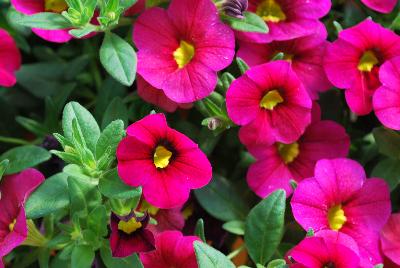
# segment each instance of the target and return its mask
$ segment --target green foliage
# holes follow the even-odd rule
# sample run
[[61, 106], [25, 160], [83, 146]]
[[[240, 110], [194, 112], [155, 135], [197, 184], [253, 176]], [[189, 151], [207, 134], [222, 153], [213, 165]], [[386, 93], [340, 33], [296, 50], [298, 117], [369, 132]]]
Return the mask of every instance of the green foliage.
[[236, 220], [232, 221], [230, 221], [223, 224], [223, 229], [233, 234], [240, 235], [244, 235], [245, 233], [245, 222]]
[[15, 22], [22, 26], [51, 30], [60, 29], [65, 29], [69, 28], [73, 25], [67, 21], [62, 15], [56, 13], [46, 12], [41, 13], [37, 13], [32, 15], [23, 15], [16, 12], [14, 16]]
[[197, 241], [194, 242], [194, 247], [199, 268], [222, 268], [220, 267], [228, 268], [232, 268], [236, 267], [234, 265], [227, 257], [217, 250], [209, 246], [203, 242]]
[[224, 15], [221, 15], [221, 19], [231, 26], [233, 29], [246, 32], [266, 33], [270, 32], [267, 25], [263, 19], [254, 13], [245, 11], [247, 12], [243, 12], [244, 18], [240, 19]]
[[202, 241], [206, 243], [205, 233], [204, 232], [204, 223], [203, 219], [199, 219], [196, 224], [195, 229], [195, 235], [201, 239]]

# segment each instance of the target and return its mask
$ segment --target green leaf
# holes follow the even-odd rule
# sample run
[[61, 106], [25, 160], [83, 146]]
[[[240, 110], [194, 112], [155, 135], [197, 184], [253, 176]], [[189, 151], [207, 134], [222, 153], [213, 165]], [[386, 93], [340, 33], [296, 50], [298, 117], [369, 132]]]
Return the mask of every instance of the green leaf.
[[5, 160], [0, 161], [0, 182], [2, 178], [2, 177], [4, 174], [9, 164], [9, 160], [7, 159], [3, 159]]
[[118, 175], [117, 169], [115, 169], [104, 177], [100, 179], [99, 184], [99, 189], [102, 194], [109, 198], [119, 199], [123, 199], [134, 198], [140, 200], [141, 195], [142, 191], [141, 187], [135, 188], [124, 183], [122, 181]]
[[119, 97], [115, 97], [110, 103], [107, 108], [103, 116], [102, 124], [102, 128], [104, 128], [113, 121], [119, 119], [123, 121], [123, 125], [127, 125], [128, 119], [128, 110], [125, 104], [121, 98]]
[[265, 268], [284, 268], [288, 267], [285, 260], [283, 259], [275, 259], [268, 263], [267, 267]]
[[222, 15], [222, 19], [232, 27], [233, 29], [246, 32], [266, 33], [270, 32], [267, 25], [263, 19], [256, 14], [254, 13], [245, 11], [243, 14], [245, 18], [241, 19], [228, 16]]
[[196, 224], [195, 228], [195, 232], [194, 232], [196, 236], [200, 238], [203, 242], [207, 242], [206, 241], [204, 230], [204, 223], [203, 219], [199, 219]]
[[97, 236], [98, 237], [103, 237], [108, 234], [107, 222], [108, 218], [106, 209], [104, 205], [100, 205], [102, 206], [95, 207], [89, 214], [87, 220], [87, 227], [94, 232]]
[[70, 202], [71, 215], [76, 215], [83, 217], [87, 216], [90, 209], [100, 205], [101, 198], [100, 194], [97, 189], [97, 185], [95, 181], [86, 179], [81, 177], [69, 176], [68, 179], [68, 183]]
[[97, 30], [97, 26], [95, 25], [90, 24], [83, 27], [84, 28], [74, 29], [70, 30], [68, 33], [73, 36], [77, 38], [81, 38], [86, 36], [87, 35]]
[[392, 191], [399, 185], [400, 181], [400, 160], [388, 158], [384, 160], [379, 162], [375, 167], [372, 172], [371, 176], [373, 177], [377, 177], [382, 178], [387, 182], [389, 186], [391, 191]]
[[400, 134], [392, 130], [391, 130], [385, 128], [381, 127], [373, 130], [373, 134], [380, 153], [381, 153], [391, 158], [396, 158], [396, 159], [400, 158]]
[[114, 78], [121, 83], [127, 86], [131, 86], [133, 84], [136, 74], [137, 57], [135, 52], [131, 45], [123, 39], [117, 35], [112, 33], [108, 32], [105, 37], [100, 49], [100, 60], [102, 64], [108, 73]]
[[96, 159], [100, 159], [106, 151], [109, 146], [111, 150], [110, 154], [115, 155], [116, 149], [119, 143], [122, 139], [125, 134], [124, 126], [124, 122], [121, 120], [118, 120], [111, 122], [102, 132], [97, 142], [96, 147]]
[[64, 173], [58, 173], [45, 180], [30, 196], [25, 205], [25, 209], [26, 213], [28, 219], [34, 219], [38, 218], [43, 217], [66, 207], [69, 205], [69, 200], [67, 178], [69, 177]]
[[244, 220], [248, 213], [249, 209], [246, 203], [242, 198], [242, 196], [234, 186], [228, 180], [223, 177], [215, 174], [212, 180], [207, 186], [195, 191], [196, 198], [197, 198], [201, 206], [210, 214], [216, 218], [223, 221], [240, 220]]
[[92, 265], [95, 255], [94, 251], [93, 251], [92, 247], [83, 245], [79, 245], [81, 246], [75, 246], [73, 250], [72, 249], [71, 262], [71, 268], [90, 268]]
[[250, 68], [246, 62], [242, 59], [238, 57], [236, 57], [236, 62], [241, 73], [242, 74], [243, 74]]
[[13, 148], [7, 151], [0, 156], [0, 161], [7, 159], [9, 160], [9, 164], [7, 169], [4, 174], [11, 174], [19, 172], [27, 168], [33, 167], [37, 165], [50, 159], [51, 155], [48, 151], [40, 147], [32, 145], [22, 146]]
[[284, 229], [284, 224], [285, 204], [286, 198], [284, 190], [277, 190], [259, 203], [250, 211], [245, 224], [245, 232], [244, 239], [250, 256], [254, 262], [264, 265], [270, 260], [277, 248], [282, 238]]
[[100, 135], [100, 130], [98, 125], [96, 121], [89, 111], [87, 110], [77, 102], [70, 102], [65, 106], [63, 114], [62, 125], [64, 131], [64, 135], [68, 140], [73, 141], [73, 134], [72, 123], [73, 119], [76, 119], [88, 148], [94, 153], [95, 151], [96, 145]]
[[222, 225], [223, 229], [231, 233], [238, 235], [244, 235], [245, 231], [245, 222], [241, 221], [236, 221], [230, 221]]
[[63, 16], [57, 13], [49, 12], [43, 12], [41, 13], [37, 13], [29, 16], [20, 14], [13, 16], [16, 23], [20, 25], [32, 28], [47, 29], [47, 30], [66, 29], [72, 27], [71, 23], [66, 20]]
[[232, 268], [236, 267], [234, 265], [227, 257], [217, 250], [211, 247], [205, 243], [200, 241], [195, 241], [194, 246], [197, 262], [200, 268]]
[[143, 268], [143, 266], [137, 254], [134, 254], [128, 257], [124, 258], [113, 258], [111, 252], [111, 250], [109, 246], [109, 243], [104, 243], [103, 247], [100, 248], [100, 255], [104, 263], [107, 268]]

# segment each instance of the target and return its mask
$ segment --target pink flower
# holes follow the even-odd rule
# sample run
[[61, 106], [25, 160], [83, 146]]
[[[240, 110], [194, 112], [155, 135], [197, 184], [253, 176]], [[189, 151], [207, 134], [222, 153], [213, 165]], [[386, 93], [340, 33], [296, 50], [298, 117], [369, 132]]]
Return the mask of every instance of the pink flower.
[[335, 159], [333, 160], [322, 160], [318, 161], [315, 168], [314, 177], [301, 181], [294, 192], [291, 202], [294, 217], [299, 224], [306, 230], [310, 228], [317, 232], [321, 230], [332, 230], [344, 233], [352, 237], [357, 243], [360, 249], [361, 262], [364, 264], [369, 262], [376, 264], [382, 262], [379, 252], [378, 233], [386, 222], [390, 215], [391, 209], [389, 189], [385, 181], [377, 178], [367, 179], [364, 171], [361, 165], [354, 161], [349, 159]]
[[397, 3], [397, 0], [361, 0], [365, 5], [374, 10], [383, 13], [389, 13], [393, 10]]
[[230, 64], [233, 58], [235, 45], [233, 33], [229, 27], [220, 22], [216, 7], [211, 0], [172, 0], [167, 11], [160, 8], [151, 8], [142, 13], [135, 24], [133, 36], [134, 41], [138, 48], [138, 73], [153, 86], [163, 90], [168, 98], [179, 103], [189, 103], [207, 97], [214, 89], [217, 82], [217, 71], [222, 70]]
[[44, 176], [38, 171], [34, 169], [27, 169], [19, 173], [2, 177], [0, 185], [0, 191], [1, 195], [0, 204], [0, 259], [22, 243], [27, 237], [28, 231], [24, 206], [26, 200], [32, 191], [36, 189], [44, 180]]
[[186, 268], [196, 268], [198, 267], [195, 254], [193, 245], [194, 241], [201, 240], [195, 236], [183, 236], [181, 232], [177, 231], [166, 231], [161, 233], [156, 236], [156, 250], [152, 252], [144, 253], [140, 253], [140, 258], [145, 268], [163, 268], [167, 267]]
[[137, 217], [133, 211], [132, 213], [126, 216], [119, 216], [113, 213], [112, 212], [110, 227], [111, 225], [110, 247], [112, 252], [112, 256], [119, 258], [124, 258], [133, 254], [133, 253], [146, 252], [154, 250], [155, 248], [154, 244], [155, 242], [153, 233], [148, 229], [148, 224], [151, 217], [146, 213], [141, 217]]
[[347, 268], [354, 268], [359, 267], [360, 259], [358, 255], [358, 248], [353, 239], [344, 234], [338, 235], [338, 233], [331, 231], [323, 231], [318, 234], [317, 232], [316, 236], [306, 238], [288, 252], [287, 256], [289, 256], [293, 263], [289, 263], [289, 267], [296, 268], [317, 268], [324, 267]]
[[15, 72], [20, 68], [21, 62], [21, 56], [15, 42], [11, 36], [4, 30], [0, 28], [0, 86], [9, 87], [13, 86], [16, 82]]
[[192, 108], [193, 104], [191, 103], [182, 104], [174, 102], [167, 97], [163, 91], [152, 86], [147, 82], [140, 76], [137, 76], [137, 92], [140, 97], [147, 102], [159, 107], [167, 112], [171, 113], [175, 111], [179, 108], [184, 109], [188, 109]]
[[249, 151], [256, 157], [257, 161], [250, 166], [247, 175], [247, 181], [251, 189], [263, 199], [272, 192], [278, 189], [284, 189], [289, 197], [293, 191], [289, 181], [293, 179], [298, 182], [313, 175], [315, 165], [318, 160], [326, 158], [331, 158], [346, 157], [348, 153], [350, 145], [350, 139], [342, 126], [332, 121], [320, 121], [319, 109], [314, 109], [317, 110], [314, 122], [308, 126], [303, 135], [295, 142], [290, 144], [276, 143], [266, 147], [257, 145], [249, 147]]
[[370, 18], [355, 26], [340, 32], [338, 39], [328, 46], [324, 64], [327, 75], [331, 82], [337, 87], [346, 89], [345, 93], [347, 102], [352, 111], [359, 115], [365, 115], [372, 111], [372, 96], [380, 84], [378, 77], [380, 66], [387, 60], [400, 55], [400, 39], [398, 35], [374, 22]]
[[398, 265], [400, 265], [400, 213], [392, 214], [389, 220], [383, 228], [381, 234], [381, 243], [383, 254], [387, 257], [392, 261]]
[[[41, 12], [49, 12], [60, 13], [68, 9], [67, 3], [63, 0], [10, 0], [15, 9], [23, 14], [30, 15]], [[55, 30], [33, 29], [32, 30], [35, 34], [47, 41], [59, 43], [67, 42], [72, 39], [72, 36], [68, 33], [69, 29]]]
[[133, 16], [139, 14], [145, 10], [146, 6], [146, 0], [138, 0], [135, 4], [126, 10], [124, 14], [126, 16]]
[[312, 34], [320, 27], [321, 22], [318, 20], [324, 16], [329, 12], [331, 5], [331, 0], [249, 0], [249, 6], [248, 10], [257, 14], [265, 21], [269, 28], [269, 33], [267, 34], [256, 33], [236, 31], [236, 34], [239, 39], [250, 42], [263, 43], [267, 43], [273, 41], [279, 41], [288, 40]]
[[117, 148], [118, 172], [123, 181], [132, 186], [142, 186], [144, 197], [149, 203], [159, 208], [172, 208], [180, 206], [188, 200], [190, 189], [200, 188], [208, 184], [211, 179], [212, 173], [212, 168], [205, 154], [199, 149], [197, 144], [181, 133], [168, 127], [164, 114], [155, 114], [147, 116], [143, 119], [129, 126], [127, 130], [127, 137], [122, 140]]
[[240, 130], [239, 136], [242, 143], [248, 146], [255, 144], [263, 144], [270, 145], [277, 141], [288, 144], [295, 142], [304, 133], [305, 129], [311, 122], [311, 112], [312, 102], [307, 92], [291, 68], [291, 64], [285, 61], [276, 61], [253, 67], [240, 77], [233, 82], [227, 92], [227, 108], [229, 116], [236, 124], [243, 126]]
[[274, 57], [280, 52], [284, 53], [284, 59], [292, 63], [292, 67], [307, 90], [312, 99], [318, 99], [318, 92], [325, 91], [332, 87], [326, 76], [323, 66], [323, 58], [325, 54], [325, 50], [328, 43], [326, 40], [327, 34], [325, 26], [321, 25], [315, 34], [287, 41], [276, 41], [266, 44], [259, 44], [244, 42], [243, 41], [239, 42], [239, 49], [237, 55], [245, 61], [248, 65], [253, 66], [269, 62]]
[[400, 56], [388, 61], [381, 66], [379, 74], [380, 80], [382, 84], [376, 91], [373, 97], [373, 105], [375, 113], [378, 118], [382, 123], [385, 126], [396, 130], [400, 130], [400, 63]]

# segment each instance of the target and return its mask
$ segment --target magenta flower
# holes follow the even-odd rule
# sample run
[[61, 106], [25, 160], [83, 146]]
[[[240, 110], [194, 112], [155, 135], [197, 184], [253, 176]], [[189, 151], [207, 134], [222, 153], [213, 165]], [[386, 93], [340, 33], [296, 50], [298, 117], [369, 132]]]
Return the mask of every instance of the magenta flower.
[[169, 99], [179, 103], [190, 103], [208, 96], [215, 88], [217, 81], [217, 71], [222, 70], [230, 64], [233, 58], [235, 43], [233, 33], [229, 27], [220, 22], [216, 7], [211, 0], [172, 0], [167, 11], [160, 8], [151, 8], [142, 13], [135, 24], [133, 36], [134, 41], [138, 48], [138, 73], [153, 86], [163, 90]]
[[318, 99], [318, 93], [330, 89], [332, 85], [327, 78], [323, 66], [323, 58], [325, 54], [325, 50], [328, 43], [326, 40], [327, 34], [325, 27], [321, 23], [321, 26], [315, 34], [287, 41], [276, 41], [266, 44], [259, 44], [244, 42], [243, 41], [239, 42], [239, 49], [237, 55], [245, 61], [248, 65], [253, 66], [269, 62], [272, 59], [280, 52], [284, 53], [284, 59], [292, 63], [292, 67], [307, 90], [312, 99]]
[[350, 145], [350, 139], [342, 126], [332, 121], [320, 121], [320, 114], [316, 112], [315, 120], [312, 124], [308, 126], [303, 135], [295, 142], [290, 144], [276, 143], [266, 147], [257, 145], [249, 147], [249, 151], [254, 155], [257, 161], [250, 166], [247, 175], [247, 181], [251, 189], [260, 197], [264, 198], [277, 189], [284, 189], [289, 197], [293, 191], [289, 181], [293, 179], [298, 182], [313, 175], [315, 165], [318, 160], [328, 158], [346, 157], [348, 153]]
[[1, 195], [0, 204], [0, 260], [23, 242], [27, 238], [28, 232], [24, 207], [25, 202], [31, 192], [37, 188], [44, 180], [44, 176], [38, 171], [34, 169], [27, 169], [19, 173], [2, 177], [0, 185], [0, 191]]
[[345, 235], [338, 235], [331, 231], [323, 231], [313, 237], [309, 237], [300, 242], [299, 244], [289, 251], [287, 255], [290, 260], [289, 267], [294, 268], [319, 268], [324, 267], [347, 268], [354, 268], [359, 267], [360, 259], [358, 255], [358, 248], [353, 239]]
[[156, 250], [152, 252], [144, 253], [140, 253], [140, 258], [145, 268], [162, 268], [166, 267], [187, 268], [196, 268], [198, 267], [194, 250], [193, 242], [201, 240], [195, 236], [183, 236], [181, 232], [177, 231], [166, 231], [157, 235], [156, 236]]
[[392, 214], [389, 220], [383, 228], [381, 234], [381, 245], [383, 253], [385, 256], [398, 265], [400, 265], [400, 213]]
[[123, 181], [129, 185], [137, 187], [142, 185], [144, 197], [149, 203], [159, 208], [172, 208], [180, 206], [188, 200], [190, 189], [200, 188], [208, 184], [211, 179], [212, 173], [212, 168], [205, 154], [199, 149], [197, 144], [181, 133], [168, 127], [164, 114], [150, 115], [139, 121], [131, 125], [127, 129], [127, 137], [122, 140], [117, 148], [118, 172]]
[[151, 217], [146, 213], [141, 217], [137, 217], [133, 211], [132, 213], [126, 216], [119, 216], [113, 213], [112, 212], [111, 219], [111, 225], [110, 247], [112, 252], [112, 256], [119, 258], [124, 258], [133, 254], [133, 253], [146, 252], [151, 251], [155, 249], [155, 242], [153, 233], [148, 229], [148, 223]]
[[364, 115], [372, 112], [372, 97], [375, 91], [380, 85], [378, 77], [380, 66], [387, 60], [400, 55], [400, 39], [398, 35], [374, 22], [370, 18], [355, 26], [340, 32], [338, 39], [328, 46], [324, 66], [328, 77], [333, 84], [337, 87], [345, 89], [345, 93], [347, 102], [352, 111], [359, 115]]
[[167, 112], [171, 113], [175, 111], [179, 108], [184, 109], [188, 109], [192, 108], [193, 104], [189, 103], [180, 104], [173, 101], [168, 98], [163, 91], [154, 87], [144, 80], [141, 76], [137, 76], [136, 80], [137, 82], [137, 92], [140, 97], [147, 102], [157, 106]]
[[146, 0], [138, 0], [138, 1], [124, 12], [124, 15], [127, 16], [132, 16], [137, 15], [144, 11], [146, 7]]
[[382, 84], [376, 91], [373, 97], [373, 105], [375, 113], [377, 117], [383, 125], [391, 129], [400, 130], [400, 62], [400, 56], [388, 61], [381, 66], [379, 74], [380, 80]]
[[373, 10], [383, 13], [388, 13], [392, 12], [397, 3], [397, 0], [361, 0], [364, 4]]
[[[63, 0], [10, 0], [15, 9], [23, 14], [30, 15], [41, 12], [49, 12], [60, 13], [68, 9], [67, 3]], [[72, 36], [68, 33], [69, 29], [55, 30], [34, 29], [31, 30], [37, 35], [47, 41], [59, 43], [67, 42], [72, 39]]]
[[242, 143], [247, 146], [251, 146], [255, 144], [262, 144], [271, 145], [277, 141], [288, 144], [295, 142], [304, 133], [305, 129], [311, 122], [311, 112], [312, 102], [307, 92], [291, 68], [290, 63], [283, 61], [275, 61], [273, 62], [253, 67], [240, 77], [233, 82], [227, 92], [226, 100], [229, 117], [237, 124], [243, 126], [240, 130], [239, 136]]
[[321, 230], [332, 230], [344, 233], [352, 237], [357, 243], [360, 249], [361, 262], [364, 263], [376, 264], [382, 262], [379, 252], [378, 233], [386, 222], [390, 215], [391, 209], [389, 189], [385, 181], [377, 178], [367, 179], [364, 171], [361, 165], [354, 161], [349, 159], [336, 159], [332, 160], [322, 160], [318, 161], [315, 168], [314, 177], [301, 181], [294, 192], [291, 202], [294, 217], [299, 224], [306, 230], [310, 228], [317, 232]]
[[248, 10], [257, 14], [265, 21], [269, 28], [269, 33], [267, 34], [235, 31], [238, 38], [244, 41], [260, 43], [268, 43], [272, 41], [279, 41], [288, 40], [309, 35], [314, 33], [316, 29], [320, 27], [321, 23], [319, 19], [326, 15], [329, 11], [331, 6], [331, 0], [310, 0], [306, 1], [302, 0], [249, 0], [249, 6]]
[[0, 28], [0, 86], [6, 87], [10, 87], [15, 85], [16, 81], [15, 72], [20, 68], [21, 64], [21, 56], [18, 48], [17, 47], [15, 42], [11, 36], [4, 30]]

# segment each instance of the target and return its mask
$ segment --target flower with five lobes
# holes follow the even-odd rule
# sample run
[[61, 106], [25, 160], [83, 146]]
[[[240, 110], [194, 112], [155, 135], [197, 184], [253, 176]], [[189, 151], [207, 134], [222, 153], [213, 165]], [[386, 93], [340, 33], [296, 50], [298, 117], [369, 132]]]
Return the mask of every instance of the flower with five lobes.
[[356, 162], [349, 159], [339, 158], [331, 160], [322, 160], [318, 161], [315, 168], [314, 177], [306, 179], [300, 182], [295, 190], [291, 201], [291, 205], [294, 217], [299, 224], [306, 230], [312, 229], [316, 232], [323, 230], [332, 230], [346, 234], [353, 238], [358, 244], [360, 251], [360, 257], [363, 264], [370, 262], [375, 265], [382, 262], [379, 251], [379, 238], [378, 233], [384, 225], [390, 216], [391, 208], [389, 187], [384, 180], [376, 178], [366, 179], [366, 175], [362, 166]]
[[191, 189], [201, 188], [210, 182], [212, 175], [212, 167], [205, 154], [199, 149], [197, 144], [181, 133], [169, 127], [163, 114], [154, 114], [147, 116], [143, 119], [131, 125], [127, 129], [127, 137], [122, 140], [117, 148], [118, 172], [123, 181], [127, 184], [135, 187], [142, 186], [145, 200], [156, 207], [165, 209], [177, 207], [182, 205], [187, 201]]
[[373, 10], [383, 13], [388, 13], [392, 12], [396, 5], [398, 0], [361, 0], [361, 2], [365, 4], [365, 5]]
[[290, 196], [293, 190], [289, 182], [293, 179], [298, 182], [313, 175], [315, 165], [318, 160], [328, 158], [346, 157], [350, 147], [350, 139], [343, 127], [335, 122], [326, 120], [322, 121], [318, 104], [313, 107], [313, 121], [306, 129], [304, 133], [299, 140], [290, 144], [276, 143], [269, 146], [249, 146], [250, 153], [258, 160], [250, 166], [247, 175], [247, 181], [250, 188], [259, 196], [263, 198], [278, 189], [284, 189], [287, 195]]
[[24, 242], [28, 235], [28, 229], [24, 206], [26, 200], [30, 194], [32, 192], [45, 180], [44, 176], [37, 170], [29, 168], [19, 173], [2, 177], [0, 185], [0, 224], [0, 268], [2, 265], [2, 257], [8, 254], [15, 248]]
[[243, 59], [249, 66], [254, 66], [269, 62], [271, 60], [279, 53], [284, 53], [284, 60], [291, 62], [294, 71], [302, 82], [312, 99], [318, 99], [318, 93], [330, 89], [332, 86], [326, 76], [323, 66], [323, 59], [328, 42], [326, 39], [327, 37], [327, 32], [325, 27], [322, 23], [314, 34], [307, 36], [285, 41], [276, 41], [265, 44], [259, 44], [239, 41], [239, 48], [237, 56]]
[[289, 40], [300, 37], [309, 35], [314, 33], [316, 29], [320, 27], [321, 23], [319, 19], [323, 17], [329, 12], [331, 5], [331, 0], [249, 0], [249, 6], [248, 11], [254, 12], [262, 18], [269, 27], [269, 31], [267, 34], [236, 31], [236, 36], [241, 40], [249, 42], [264, 43], [268, 43], [272, 41], [278, 41]]
[[13, 86], [16, 82], [15, 72], [20, 68], [21, 64], [21, 56], [18, 48], [17, 47], [15, 42], [11, 36], [4, 30], [0, 28], [0, 86], [9, 87]]
[[214, 89], [217, 83], [217, 72], [228, 66], [232, 61], [234, 54], [235, 43], [233, 31], [220, 21], [216, 7], [211, 0], [172, 0], [167, 11], [157, 7], [146, 10], [140, 15], [134, 26], [133, 39], [138, 49], [138, 73], [154, 87], [163, 90], [168, 98], [178, 103], [189, 103], [207, 97]]
[[345, 89], [346, 100], [351, 110], [358, 115], [364, 115], [372, 112], [372, 97], [375, 91], [381, 84], [378, 77], [379, 70], [382, 64], [386, 61], [400, 55], [400, 37], [395, 33], [374, 22], [369, 18], [355, 26], [339, 32], [339, 38], [328, 46], [325, 59], [324, 65], [328, 78], [336, 87]]
[[391, 60], [389, 60], [381, 66], [379, 74], [380, 82], [383, 84], [378, 88], [373, 96], [373, 106], [375, 113], [377, 117], [384, 126], [396, 130], [400, 130], [400, 57], [396, 57]]
[[166, 231], [156, 235], [156, 250], [151, 252], [144, 253], [140, 253], [140, 258], [145, 268], [165, 268], [169, 267], [184, 268], [198, 268], [193, 243], [200, 240], [197, 236], [183, 236], [181, 232], [177, 231]]
[[276, 142], [290, 144], [297, 141], [311, 121], [311, 116], [312, 102], [306, 90], [296, 75], [293, 71], [289, 62], [280, 60], [253, 67], [240, 77], [233, 81], [227, 92], [226, 102], [228, 114], [234, 123], [242, 126], [239, 133], [239, 137], [242, 143], [247, 146], [258, 145], [270, 145]]

